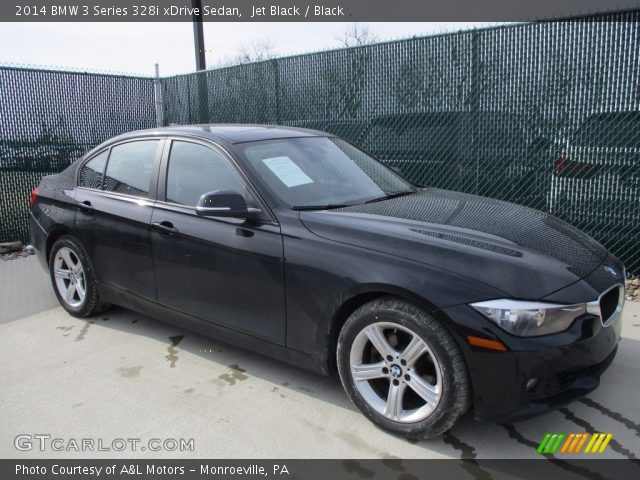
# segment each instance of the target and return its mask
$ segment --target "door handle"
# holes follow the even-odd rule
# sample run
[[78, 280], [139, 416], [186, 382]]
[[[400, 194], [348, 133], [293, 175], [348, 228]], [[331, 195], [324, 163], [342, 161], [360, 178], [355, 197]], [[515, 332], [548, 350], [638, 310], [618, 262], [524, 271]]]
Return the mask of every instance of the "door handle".
[[247, 238], [253, 237], [254, 236], [254, 232], [253, 231], [241, 228], [237, 228], [236, 231], [236, 235], [239, 236]]
[[178, 233], [178, 229], [174, 227], [172, 223], [167, 221], [162, 221], [164, 222], [156, 222], [152, 223], [152, 228], [153, 228], [159, 231], [159, 232], [171, 235], [176, 234]]
[[90, 201], [87, 200], [82, 202], [77, 202], [77, 205], [79, 209], [85, 213], [93, 213], [95, 210]]

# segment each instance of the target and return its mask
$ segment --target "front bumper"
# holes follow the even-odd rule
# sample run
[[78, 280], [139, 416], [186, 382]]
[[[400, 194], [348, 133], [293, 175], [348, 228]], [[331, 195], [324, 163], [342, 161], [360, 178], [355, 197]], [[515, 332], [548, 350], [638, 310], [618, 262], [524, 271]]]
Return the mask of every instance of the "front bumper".
[[[599, 386], [600, 376], [611, 363], [616, 353], [621, 333], [621, 319], [617, 318], [614, 322], [605, 327], [598, 316], [587, 314], [577, 319], [568, 330], [556, 334], [530, 338], [514, 337], [495, 326], [470, 307], [462, 305], [442, 309], [438, 314], [443, 314], [452, 325], [470, 372], [474, 397], [475, 416], [478, 420], [497, 422], [517, 420], [558, 408], [586, 395]], [[500, 340], [510, 350], [506, 352], [493, 351], [471, 346], [466, 340], [467, 334]], [[527, 387], [527, 381], [537, 379], [534, 386]]]

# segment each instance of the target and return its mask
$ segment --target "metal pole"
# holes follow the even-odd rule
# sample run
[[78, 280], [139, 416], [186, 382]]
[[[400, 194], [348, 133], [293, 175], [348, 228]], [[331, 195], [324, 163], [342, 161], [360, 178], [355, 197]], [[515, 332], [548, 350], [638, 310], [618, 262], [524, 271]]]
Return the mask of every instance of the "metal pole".
[[197, 15], [194, 13], [192, 17], [193, 21], [194, 42], [194, 46], [196, 62], [196, 70], [201, 71], [206, 69], [205, 49], [204, 42], [202, 18], [202, 4], [201, 0], [192, 0], [192, 7], [198, 11]]
[[[479, 115], [480, 107], [481, 79], [480, 70], [481, 66], [480, 49], [480, 33], [477, 29], [472, 32], [471, 69], [471, 96], [470, 100], [471, 120], [471, 128], [469, 133], [471, 137], [471, 149], [472, 155], [469, 160], [475, 162], [475, 189], [468, 193], [473, 193], [477, 195], [486, 195], [487, 193], [480, 190], [480, 162], [479, 153], [480, 113]], [[497, 168], [494, 164], [493, 168]]]
[[155, 65], [155, 70], [154, 89], [155, 93], [156, 113], [156, 126], [159, 128], [163, 126], [163, 111], [162, 86], [159, 73], [159, 65], [157, 62]]

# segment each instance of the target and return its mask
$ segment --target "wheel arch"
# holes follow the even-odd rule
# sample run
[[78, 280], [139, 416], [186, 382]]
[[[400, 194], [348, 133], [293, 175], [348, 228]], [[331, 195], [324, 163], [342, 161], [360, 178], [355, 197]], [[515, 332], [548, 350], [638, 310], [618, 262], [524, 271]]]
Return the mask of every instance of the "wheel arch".
[[70, 234], [70, 229], [63, 225], [57, 224], [51, 229], [46, 238], [45, 251], [45, 258], [48, 265], [52, 248], [56, 241], [62, 236]]
[[[344, 295], [343, 299], [335, 310], [329, 323], [327, 347], [327, 370], [331, 376], [337, 375], [337, 364], [336, 351], [338, 339], [342, 327], [351, 314], [363, 305], [379, 298], [386, 297], [395, 297], [412, 303], [430, 313], [438, 309], [437, 307], [427, 299], [409, 290], [396, 286], [384, 284], [371, 284], [369, 285], [361, 285]], [[445, 328], [450, 329], [446, 324]]]

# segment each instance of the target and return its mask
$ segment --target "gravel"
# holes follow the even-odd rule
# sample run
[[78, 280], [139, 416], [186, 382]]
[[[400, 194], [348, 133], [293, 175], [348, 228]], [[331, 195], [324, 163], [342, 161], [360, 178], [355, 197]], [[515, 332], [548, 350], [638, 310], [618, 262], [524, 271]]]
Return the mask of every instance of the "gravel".
[[640, 276], [634, 276], [626, 280], [626, 301], [633, 301], [640, 302]]
[[33, 246], [28, 245], [26, 246], [22, 246], [22, 248], [16, 251], [10, 253], [0, 254], [0, 259], [3, 261], [8, 261], [27, 257], [35, 254], [35, 250]]

